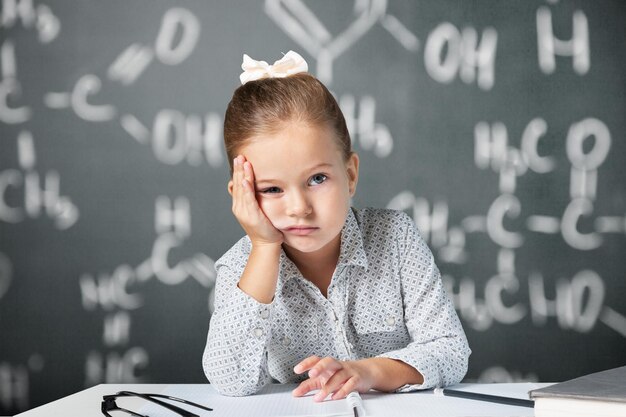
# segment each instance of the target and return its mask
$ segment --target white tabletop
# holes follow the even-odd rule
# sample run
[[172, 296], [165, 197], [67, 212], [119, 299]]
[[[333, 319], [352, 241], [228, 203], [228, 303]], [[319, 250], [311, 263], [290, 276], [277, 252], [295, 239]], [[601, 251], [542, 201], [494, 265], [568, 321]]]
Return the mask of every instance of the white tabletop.
[[[146, 393], [160, 393], [170, 385], [168, 384], [100, 384], [44, 405], [16, 415], [21, 417], [77, 416], [102, 416], [100, 409], [103, 395], [114, 394], [119, 391], [125, 390]], [[141, 399], [129, 399], [129, 404], [136, 405], [139, 410], [144, 403]]]
[[[290, 393], [291, 386], [283, 385], [274, 385], [263, 393], [248, 397], [226, 397], [218, 395], [210, 384], [101, 384], [17, 415], [21, 417], [79, 416], [83, 417], [102, 416], [100, 409], [103, 395], [114, 394], [119, 391], [131, 391], [143, 393], [157, 393], [171, 395], [213, 407], [216, 411], [203, 413], [181, 404], [181, 407], [204, 416], [218, 417], [227, 416], [277, 416], [328, 415], [332, 412], [337, 413], [334, 401], [329, 401], [325, 406], [315, 402], [310, 398], [293, 399]], [[405, 394], [386, 394], [374, 392], [362, 395], [364, 403], [369, 409], [368, 416], [388, 415], [399, 416], [409, 415], [446, 416], [534, 416], [533, 408], [511, 406], [479, 401], [440, 396], [430, 391]], [[533, 384], [522, 383], [518, 384], [487, 384], [471, 385], [489, 393], [499, 394], [516, 391], [523, 394]], [[160, 410], [141, 410], [147, 405], [145, 400], [133, 398], [124, 398], [124, 405], [138, 413], [147, 413], [152, 417], [158, 417]]]

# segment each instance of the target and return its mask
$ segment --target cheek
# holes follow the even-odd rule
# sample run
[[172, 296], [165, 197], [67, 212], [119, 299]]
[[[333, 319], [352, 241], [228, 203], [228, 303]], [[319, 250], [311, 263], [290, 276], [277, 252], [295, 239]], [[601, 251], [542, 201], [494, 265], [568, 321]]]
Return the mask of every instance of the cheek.
[[257, 201], [261, 209], [271, 221], [275, 217], [279, 210], [279, 200], [270, 198], [265, 198], [261, 197], [257, 197]]
[[316, 199], [318, 212], [323, 212], [327, 215], [336, 215], [348, 206], [350, 202], [350, 197], [347, 188], [335, 188], [330, 192], [320, 195], [318, 199]]
[[341, 183], [340, 186], [335, 188], [334, 193], [334, 198], [338, 200], [343, 203], [345, 200], [349, 201], [351, 195], [349, 182], [346, 180]]

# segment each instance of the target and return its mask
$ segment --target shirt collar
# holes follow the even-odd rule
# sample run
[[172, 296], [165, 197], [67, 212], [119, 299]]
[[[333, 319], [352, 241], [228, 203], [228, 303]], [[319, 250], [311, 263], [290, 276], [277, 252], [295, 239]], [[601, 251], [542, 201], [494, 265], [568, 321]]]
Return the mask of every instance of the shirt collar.
[[362, 267], [367, 269], [368, 265], [367, 257], [364, 248], [363, 241], [363, 237], [353, 209], [349, 208], [346, 221], [342, 230], [340, 252], [338, 263], [338, 265], [353, 265]]
[[[342, 229], [341, 234], [340, 253], [338, 261], [338, 265], [351, 265], [363, 267], [367, 270], [368, 264], [366, 253], [364, 249], [363, 239], [361, 231], [353, 209], [349, 208], [347, 215], [346, 220]], [[279, 270], [279, 276], [288, 281], [292, 277], [299, 274], [296, 266], [287, 256], [283, 249], [281, 250]]]

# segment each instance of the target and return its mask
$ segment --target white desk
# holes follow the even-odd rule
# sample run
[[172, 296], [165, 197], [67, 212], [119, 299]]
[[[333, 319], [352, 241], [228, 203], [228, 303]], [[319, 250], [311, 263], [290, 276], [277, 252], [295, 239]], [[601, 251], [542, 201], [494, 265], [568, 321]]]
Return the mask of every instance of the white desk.
[[[295, 385], [275, 385], [274, 392], [239, 398], [219, 396], [209, 384], [101, 384], [17, 415], [23, 417], [75, 416], [88, 417], [102, 416], [100, 409], [103, 395], [111, 394], [125, 390], [143, 393], [164, 393], [196, 402], [214, 408], [214, 412], [201, 412], [183, 404], [180, 406], [202, 416], [221, 417], [288, 415], [284, 410], [297, 410], [297, 415], [308, 415], [303, 410], [314, 410], [313, 414], [321, 415], [333, 411], [321, 404], [312, 402], [311, 398], [291, 398], [290, 391]], [[397, 394], [370, 393], [362, 395], [368, 414], [377, 416], [381, 415], [397, 417], [405, 415], [417, 416], [426, 415], [432, 417], [439, 416], [474, 416], [478, 415], [491, 416], [534, 416], [533, 409], [436, 395], [431, 391], [417, 393]], [[522, 392], [537, 385], [525, 384], [489, 384], [487, 392], [498, 393], [499, 387], [518, 388]], [[128, 397], [123, 404], [134, 411], [141, 413], [146, 401]], [[150, 417], [158, 415], [150, 413]]]
[[[103, 416], [100, 410], [103, 395], [113, 394], [119, 391], [127, 390], [131, 391], [153, 393], [159, 393], [168, 387], [168, 384], [100, 384], [44, 405], [16, 415], [17, 416], [23, 417], [82, 416], [88, 417], [93, 416]], [[129, 399], [139, 410], [145, 402], [142, 400]]]

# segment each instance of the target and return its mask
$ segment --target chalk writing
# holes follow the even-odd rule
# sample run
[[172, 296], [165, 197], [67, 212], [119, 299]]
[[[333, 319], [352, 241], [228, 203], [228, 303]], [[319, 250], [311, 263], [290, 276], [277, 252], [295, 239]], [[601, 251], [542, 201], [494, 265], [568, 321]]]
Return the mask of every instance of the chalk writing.
[[[28, 218], [35, 219], [41, 216], [44, 212], [49, 218], [53, 219], [56, 227], [61, 230], [70, 228], [78, 221], [79, 211], [69, 198], [61, 195], [60, 190], [60, 176], [56, 170], [50, 170], [43, 175], [35, 170], [36, 159], [34, 141], [31, 133], [23, 130], [18, 137], [18, 159], [21, 170], [15, 169], [8, 169], [0, 171], [0, 221], [11, 223], [19, 223], [24, 221]], [[7, 196], [11, 188], [22, 193], [19, 204], [9, 203]]]
[[339, 104], [344, 115], [348, 129], [351, 134], [352, 141], [361, 149], [373, 152], [376, 157], [383, 158], [389, 156], [393, 150], [393, 139], [387, 127], [383, 124], [375, 122], [376, 103], [374, 98], [370, 96], [362, 97], [359, 102], [358, 110], [357, 112], [356, 99], [351, 95], [342, 95], [339, 101]]
[[154, 228], [158, 235], [154, 243], [150, 258], [134, 268], [126, 264], [119, 265], [112, 273], [84, 274], [79, 279], [83, 308], [87, 311], [94, 312], [101, 310], [105, 312], [103, 323], [102, 341], [107, 348], [118, 348], [107, 353], [91, 350], [87, 356], [85, 366], [85, 385], [90, 386], [97, 383], [132, 382], [144, 382], [150, 380], [148, 375], [138, 375], [139, 370], [147, 367], [149, 363], [149, 355], [146, 349], [137, 345], [120, 354], [119, 348], [125, 348], [130, 342], [132, 319], [130, 312], [141, 308], [146, 304], [140, 288], [149, 280], [155, 278], [166, 285], [178, 285], [192, 277], [202, 286], [209, 289], [207, 308], [209, 312], [213, 311], [215, 275], [214, 261], [207, 255], [200, 253], [189, 259], [182, 260], [172, 267], [168, 262], [169, 252], [183, 243], [191, 234], [191, 217], [189, 200], [184, 197], [171, 198], [161, 195], [156, 198], [155, 205]]
[[6, 294], [9, 289], [12, 280], [13, 274], [13, 269], [11, 261], [6, 255], [0, 252], [0, 300]]
[[30, 384], [31, 374], [39, 373], [44, 369], [45, 363], [41, 355], [36, 353], [29, 356], [26, 364], [14, 364], [4, 361], [0, 362], [0, 406], [7, 410], [23, 410], [29, 408], [31, 401]]
[[493, 366], [483, 370], [475, 382], [482, 383], [504, 383], [527, 382], [538, 382], [540, 381], [537, 375], [533, 373], [524, 373], [517, 371], [508, 370], [502, 366]]
[[149, 356], [144, 348], [137, 347], [133, 347], [122, 353], [114, 352], [110, 352], [106, 355], [96, 351], [89, 352], [86, 361], [84, 386], [89, 387], [101, 383], [138, 383], [147, 382], [146, 378], [139, 374], [149, 365]]
[[[164, 363], [163, 351], [178, 351], [182, 357], [199, 355], [213, 305], [216, 259], [242, 234], [229, 212], [228, 173], [222, 142], [223, 109], [238, 81], [241, 52], [263, 59], [294, 48], [306, 57], [311, 72], [331, 88], [343, 112], [355, 150], [363, 162], [355, 206], [387, 206], [408, 212], [429, 244], [476, 354], [467, 379], [494, 382], [542, 380], [546, 363], [556, 358], [523, 343], [519, 334], [543, 337], [560, 352], [573, 340], [577, 347], [600, 346], [607, 351], [574, 365], [580, 369], [614, 365], [615, 353], [626, 336], [626, 314], [621, 303], [624, 271], [620, 256], [626, 242], [626, 217], [624, 187], [623, 100], [618, 69], [623, 68], [623, 47], [616, 35], [624, 19], [624, 9], [611, 0], [599, 5], [553, 1], [540, 2], [431, 4], [377, 0], [357, 0], [345, 3], [268, 0], [242, 9], [225, 4], [124, 2], [74, 4], [33, 0], [1, 0], [0, 9], [0, 334], [18, 342], [0, 343], [0, 414], [10, 414], [51, 399], [48, 379], [67, 378], [72, 389], [104, 382], [156, 382]], [[32, 321], [54, 333], [70, 327], [89, 333], [88, 341], [53, 339], [65, 347], [42, 345]], [[147, 331], [159, 325], [179, 338], [183, 326], [171, 327], [171, 319], [192, 327], [183, 344], [163, 339], [164, 350], [145, 340]], [[574, 360], [565, 355], [558, 370], [565, 380]], [[162, 304], [161, 295], [177, 306], [174, 318]], [[188, 315], [192, 297], [199, 297], [201, 310]], [[483, 340], [495, 347], [485, 358], [479, 350]], [[516, 361], [520, 347], [527, 350], [529, 361]], [[67, 375], [46, 365], [63, 362]], [[47, 317], [31, 321], [33, 308]], [[501, 343], [502, 333], [514, 343]]]
[[442, 23], [433, 30], [429, 35], [425, 45], [424, 59], [427, 72], [436, 81], [446, 84], [450, 83], [458, 77], [464, 82], [468, 84], [475, 82], [482, 90], [490, 90], [495, 82], [495, 60], [497, 45], [497, 32], [492, 28], [486, 28], [479, 39], [478, 33], [475, 28], [468, 27], [460, 31], [450, 23]]
[[554, 73], [556, 69], [556, 56], [571, 56], [573, 59], [573, 68], [578, 74], [583, 75], [589, 71], [590, 65], [590, 53], [588, 21], [585, 14], [579, 10], [574, 12], [572, 20], [572, 38], [566, 41], [558, 38], [554, 35], [552, 20], [552, 13], [549, 8], [545, 6], [537, 8], [536, 19], [538, 50], [538, 61], [540, 69], [546, 74]]
[[405, 48], [410, 51], [416, 51], [419, 46], [419, 41], [416, 36], [403, 25], [395, 16], [387, 14], [387, 4], [386, 0], [356, 1], [354, 7], [352, 20], [338, 34], [334, 35], [330, 32], [316, 15], [302, 1], [265, 0], [265, 11], [278, 25], [284, 31], [303, 48], [317, 60], [317, 77], [326, 84], [330, 84], [333, 78], [332, 73], [333, 61], [344, 53], [378, 23], [392, 34], [395, 39]]

